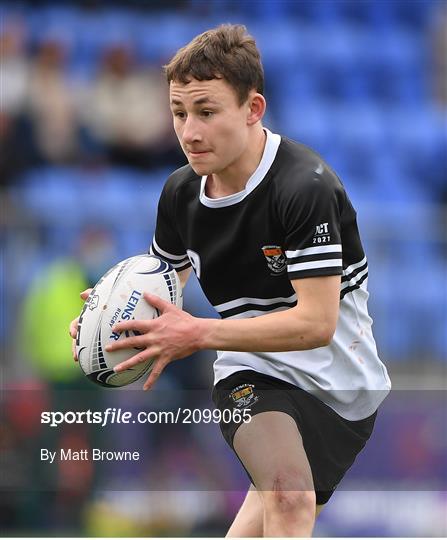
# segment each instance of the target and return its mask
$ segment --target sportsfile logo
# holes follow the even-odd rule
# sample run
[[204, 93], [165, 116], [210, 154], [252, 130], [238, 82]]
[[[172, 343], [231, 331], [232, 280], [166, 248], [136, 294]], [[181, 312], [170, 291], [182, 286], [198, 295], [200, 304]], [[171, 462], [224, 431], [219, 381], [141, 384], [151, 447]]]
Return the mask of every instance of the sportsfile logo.
[[[194, 408], [194, 409], [179, 407], [173, 410], [140, 411], [136, 413], [113, 407], [104, 410], [66, 411], [41, 411], [41, 424], [46, 424], [55, 429], [62, 424], [96, 424], [101, 427], [114, 424], [183, 424], [238, 423], [243, 422], [248, 424], [251, 420], [251, 410], [223, 409]], [[246, 390], [238, 393], [233, 399], [238, 405], [242, 403], [246, 406], [257, 401], [258, 397], [253, 395], [253, 385], [242, 385]], [[235, 391], [242, 389], [242, 387], [238, 387]]]

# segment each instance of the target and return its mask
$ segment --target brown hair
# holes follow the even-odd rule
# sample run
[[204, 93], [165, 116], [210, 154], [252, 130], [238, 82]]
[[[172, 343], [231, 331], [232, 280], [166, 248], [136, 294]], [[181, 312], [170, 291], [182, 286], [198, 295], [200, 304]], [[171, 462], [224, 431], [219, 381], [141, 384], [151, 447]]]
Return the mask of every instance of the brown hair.
[[175, 81], [186, 85], [192, 78], [202, 81], [222, 78], [232, 86], [236, 92], [240, 106], [247, 100], [249, 92], [253, 89], [262, 94], [264, 90], [264, 75], [259, 52], [253, 37], [248, 34], [245, 26], [225, 24], [207, 31], [197, 36], [188, 44], [179, 50], [171, 60], [164, 68], [168, 82]]

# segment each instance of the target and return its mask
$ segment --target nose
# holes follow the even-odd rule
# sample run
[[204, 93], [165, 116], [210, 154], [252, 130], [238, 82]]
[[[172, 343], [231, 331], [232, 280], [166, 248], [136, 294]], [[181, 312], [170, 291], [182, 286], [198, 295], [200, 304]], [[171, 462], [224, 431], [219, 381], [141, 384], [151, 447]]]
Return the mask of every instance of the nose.
[[193, 116], [189, 114], [184, 123], [182, 133], [182, 139], [184, 144], [189, 145], [197, 142], [201, 142], [202, 138], [200, 131], [199, 124]]

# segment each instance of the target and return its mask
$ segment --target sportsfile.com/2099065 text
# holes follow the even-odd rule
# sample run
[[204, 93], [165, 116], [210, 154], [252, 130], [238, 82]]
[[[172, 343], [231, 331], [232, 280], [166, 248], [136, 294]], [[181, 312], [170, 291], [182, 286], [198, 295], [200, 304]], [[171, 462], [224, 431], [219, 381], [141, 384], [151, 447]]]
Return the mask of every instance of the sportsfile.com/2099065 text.
[[124, 411], [120, 408], [108, 408], [102, 411], [94, 411], [90, 410], [84, 411], [43, 411], [41, 414], [41, 424], [47, 424], [51, 427], [57, 427], [62, 424], [96, 424], [102, 426], [113, 424], [196, 424], [203, 423], [207, 424], [212, 423], [249, 423], [251, 420], [251, 409], [204, 409], [196, 408], [192, 409], [186, 408], [178, 408], [172, 411], [141, 411], [135, 414], [130, 411]]

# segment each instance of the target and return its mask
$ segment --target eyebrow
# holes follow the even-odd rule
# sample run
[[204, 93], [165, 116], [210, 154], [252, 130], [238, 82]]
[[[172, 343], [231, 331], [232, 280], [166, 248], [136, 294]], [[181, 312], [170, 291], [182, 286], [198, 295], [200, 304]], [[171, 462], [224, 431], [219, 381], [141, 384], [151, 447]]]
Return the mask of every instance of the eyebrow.
[[[193, 102], [193, 105], [201, 105], [207, 103], [211, 103], [216, 104], [216, 102], [209, 97], [208, 96], [204, 96], [206, 97], [199, 98]], [[171, 102], [172, 105], [180, 105], [184, 104], [180, 101], [175, 99], [172, 99]]]

